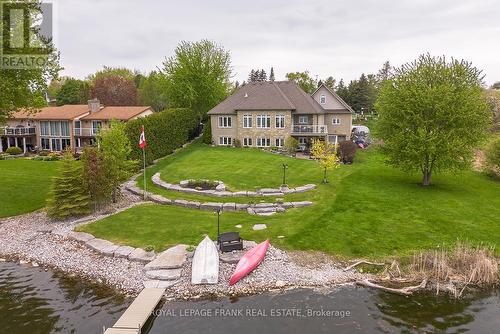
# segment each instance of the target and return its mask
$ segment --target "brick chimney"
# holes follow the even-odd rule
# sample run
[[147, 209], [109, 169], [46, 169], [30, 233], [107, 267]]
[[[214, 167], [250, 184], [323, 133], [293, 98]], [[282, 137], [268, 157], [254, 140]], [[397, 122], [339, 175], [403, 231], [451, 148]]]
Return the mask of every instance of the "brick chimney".
[[88, 106], [91, 113], [92, 113], [96, 112], [100, 110], [100, 102], [97, 98], [93, 98], [95, 99], [88, 100]]

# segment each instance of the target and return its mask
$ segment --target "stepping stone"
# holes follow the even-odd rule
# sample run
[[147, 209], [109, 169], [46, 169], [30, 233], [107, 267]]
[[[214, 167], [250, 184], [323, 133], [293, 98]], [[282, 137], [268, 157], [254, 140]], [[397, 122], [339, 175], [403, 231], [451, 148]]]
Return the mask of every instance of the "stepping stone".
[[254, 205], [254, 208], [273, 208], [277, 205], [274, 203], [259, 203]]
[[135, 250], [135, 248], [128, 246], [121, 246], [117, 248], [114, 253], [114, 256], [118, 258], [128, 258], [131, 253]]
[[146, 263], [152, 262], [151, 261], [155, 259], [155, 255], [154, 251], [150, 252], [145, 251], [145, 250], [140, 248], [136, 248], [129, 256], [129, 260], [137, 262]]
[[224, 184], [218, 184], [215, 189], [215, 190], [219, 192], [226, 191], [226, 188]]
[[280, 205], [280, 206], [286, 209], [292, 208], [293, 206], [294, 205], [290, 202], [285, 202], [281, 204]]
[[187, 257], [187, 245], [178, 245], [168, 249], [157, 256], [156, 259], [147, 264], [144, 269], [147, 271], [151, 270], [168, 269], [172, 269], [181, 268], [186, 261]]
[[281, 213], [286, 211], [286, 209], [284, 207], [280, 206], [276, 208], [276, 212], [281, 212]]
[[160, 195], [155, 194], [150, 196], [149, 195], [149, 199], [154, 202], [160, 204], [165, 205], [172, 204], [172, 200], [166, 198]]
[[270, 212], [256, 212], [257, 215], [262, 216], [271, 216], [277, 213], [275, 212], [277, 211], [274, 211]]
[[249, 214], [253, 214], [251, 215], [255, 214], [255, 213], [254, 209], [249, 207], [248, 209], [247, 207], [247, 213]]
[[113, 256], [114, 252], [119, 246], [116, 245], [106, 240], [94, 238], [90, 240], [86, 241], [86, 245], [95, 251], [96, 251], [106, 256]]
[[179, 278], [181, 277], [182, 268], [178, 268], [180, 269], [172, 269], [154, 270], [150, 270], [145, 273], [147, 278], [157, 280], [170, 280], [168, 281], [180, 279]]
[[308, 185], [300, 186], [295, 188], [295, 192], [300, 193], [300, 192], [304, 192], [315, 189], [316, 187], [316, 185], [312, 184], [306, 184]]
[[143, 281], [143, 284], [145, 288], [168, 288], [178, 283], [178, 281], [170, 281], [152, 280], [148, 279]]
[[252, 229], [255, 231], [262, 230], [266, 229], [267, 228], [266, 224], [255, 224]]
[[223, 206], [223, 211], [235, 211], [236, 209], [236, 203], [224, 203]]
[[282, 239], [286, 237], [282, 235], [281, 235], [276, 237], [279, 239]]
[[239, 210], [244, 211], [248, 209], [249, 208], [249, 204], [240, 204], [238, 203], [235, 205], [235, 209], [239, 211]]
[[78, 232], [72, 231], [67, 235], [70, 237], [78, 241], [82, 242], [86, 242], [95, 238], [94, 236], [88, 233], [82, 232]]
[[241, 229], [242, 227], [243, 226], [239, 224], [234, 226], [236, 227], [234, 228], [238, 228]]
[[213, 211], [222, 209], [223, 203], [209, 202], [205, 202], [207, 203], [203, 203], [200, 205], [200, 209], [211, 210]]
[[313, 203], [309, 201], [304, 201], [300, 202], [292, 202], [293, 207], [296, 208], [308, 206], [312, 205]]
[[243, 252], [231, 252], [227, 253], [223, 253], [219, 255], [220, 260], [225, 263], [233, 264], [238, 263], [242, 256], [243, 256]]

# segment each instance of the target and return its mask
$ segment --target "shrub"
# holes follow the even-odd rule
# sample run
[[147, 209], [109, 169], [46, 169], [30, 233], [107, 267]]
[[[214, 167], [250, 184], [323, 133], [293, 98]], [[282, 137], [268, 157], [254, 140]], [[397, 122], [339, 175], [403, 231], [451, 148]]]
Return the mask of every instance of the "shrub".
[[339, 143], [339, 147], [338, 154], [340, 158], [343, 163], [352, 163], [356, 154], [357, 146], [354, 142], [346, 140]]
[[154, 160], [168, 155], [194, 137], [195, 131], [198, 125], [198, 120], [195, 114], [189, 109], [181, 108], [177, 109], [169, 109], [145, 117], [130, 121], [126, 123], [125, 131], [129, 139], [132, 144], [131, 159], [142, 161], [142, 151], [138, 145], [142, 125], [144, 125], [147, 143], [146, 152], [146, 163], [151, 164]]
[[89, 198], [83, 186], [83, 169], [81, 164], [74, 159], [69, 149], [64, 155], [63, 163], [61, 167], [59, 175], [53, 178], [52, 183], [52, 188], [47, 201], [47, 212], [50, 218], [64, 219], [73, 216], [78, 216], [90, 213], [89, 204]]
[[18, 147], [12, 146], [14, 147], [11, 147], [7, 148], [5, 152], [9, 154], [10, 155], [19, 155], [23, 153], [22, 149]]
[[56, 153], [49, 153], [45, 158], [44, 156], [44, 161], [56, 161], [60, 160], [61, 157]]
[[190, 188], [197, 189], [195, 188], [200, 188], [203, 190], [215, 190], [218, 184], [217, 182], [208, 180], [189, 180], [187, 187]]
[[299, 146], [299, 144], [298, 140], [290, 136], [285, 140], [284, 147], [286, 151], [290, 154], [295, 154], [295, 153]]
[[9, 154], [5, 153], [0, 153], [0, 160], [5, 160]]
[[234, 147], [240, 148], [242, 145], [241, 146], [241, 141], [238, 139], [234, 139], [233, 143]]
[[204, 124], [202, 140], [204, 144], [211, 145], [212, 143], [212, 137], [211, 122], [209, 118], [205, 124]]
[[485, 151], [485, 168], [488, 173], [496, 177], [500, 177], [500, 137], [499, 137], [489, 144]]
[[46, 156], [50, 154], [52, 152], [45, 150], [43, 150], [39, 152], [39, 156]]

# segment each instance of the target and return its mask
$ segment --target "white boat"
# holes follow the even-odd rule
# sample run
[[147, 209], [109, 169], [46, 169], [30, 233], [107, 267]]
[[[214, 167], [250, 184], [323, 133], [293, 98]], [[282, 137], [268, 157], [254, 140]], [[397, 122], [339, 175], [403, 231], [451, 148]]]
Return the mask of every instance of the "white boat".
[[216, 247], [213, 241], [207, 236], [199, 243], [196, 249], [195, 253], [193, 257], [192, 266], [192, 284], [215, 284], [218, 282], [219, 262], [219, 255]]

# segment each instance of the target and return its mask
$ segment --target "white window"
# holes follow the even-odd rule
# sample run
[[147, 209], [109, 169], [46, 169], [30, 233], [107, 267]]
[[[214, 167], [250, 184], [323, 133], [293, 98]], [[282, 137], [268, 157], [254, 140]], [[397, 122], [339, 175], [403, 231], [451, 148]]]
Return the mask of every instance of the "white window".
[[283, 147], [284, 145], [284, 138], [276, 138], [275, 141], [275, 146], [278, 147]]
[[299, 124], [308, 124], [308, 116], [299, 116]]
[[253, 119], [252, 115], [244, 115], [243, 118], [243, 127], [246, 128], [252, 128], [253, 124], [252, 125]]
[[326, 96], [324, 95], [320, 95], [320, 104], [325, 104], [326, 102]]
[[257, 147], [269, 147], [272, 145], [270, 145], [271, 143], [270, 138], [257, 138]]
[[341, 119], [337, 118], [332, 118], [332, 123], [333, 125], [337, 125], [341, 124]]
[[307, 143], [307, 139], [304, 137], [299, 137], [299, 144], [302, 145], [306, 145]]
[[53, 138], [52, 141], [52, 151], [61, 151], [61, 139], [59, 138]]
[[92, 121], [92, 134], [97, 134], [102, 127], [102, 122], [100, 121]]
[[220, 116], [219, 119], [219, 128], [231, 128], [232, 126], [232, 117], [230, 116]]
[[257, 127], [258, 128], [270, 128], [271, 126], [271, 116], [269, 115], [257, 115], [256, 121]]
[[219, 145], [230, 146], [232, 143], [232, 138], [230, 137], [219, 137]]
[[50, 142], [49, 138], [41, 138], [41, 142], [42, 150], [50, 150]]
[[50, 129], [49, 122], [47, 121], [41, 121], [40, 123], [40, 127], [41, 135], [44, 136], [48, 136], [50, 133]]
[[276, 128], [285, 128], [285, 115], [276, 115], [275, 121], [276, 123]]
[[243, 146], [251, 146], [253, 145], [252, 140], [252, 138], [243, 138]]

